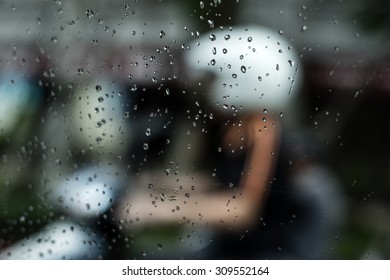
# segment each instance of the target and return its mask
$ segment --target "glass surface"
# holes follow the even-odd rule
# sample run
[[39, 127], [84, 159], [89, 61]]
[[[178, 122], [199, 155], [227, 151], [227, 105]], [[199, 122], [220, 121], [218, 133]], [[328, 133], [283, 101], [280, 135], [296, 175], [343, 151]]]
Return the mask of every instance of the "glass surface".
[[389, 197], [389, 77], [388, 2], [381, 0], [298, 0], [181, 1], [177, 0], [119, 1], [1, 0], [0, 5], [0, 259], [388, 259], [390, 255], [388, 219], [390, 215]]

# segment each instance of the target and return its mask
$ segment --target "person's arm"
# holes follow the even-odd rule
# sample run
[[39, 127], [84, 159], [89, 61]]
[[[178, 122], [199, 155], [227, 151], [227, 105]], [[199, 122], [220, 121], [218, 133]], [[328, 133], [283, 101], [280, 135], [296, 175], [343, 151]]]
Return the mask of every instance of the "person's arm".
[[[279, 134], [279, 124], [277, 120], [268, 115], [262, 116], [257, 115], [247, 117], [242, 120], [242, 126], [237, 126], [230, 129], [225, 138], [225, 143], [234, 146], [239, 143], [245, 145], [247, 156], [238, 188], [234, 191], [229, 190], [216, 192], [197, 191], [187, 192], [179, 190], [175, 195], [167, 194], [163, 196], [150, 192], [137, 192], [129, 195], [119, 207], [119, 215], [122, 220], [132, 226], [148, 224], [186, 223], [211, 226], [217, 229], [240, 229], [254, 222], [257, 215], [266, 198], [268, 182], [272, 176], [275, 163], [278, 154]], [[207, 184], [211, 185], [216, 183], [200, 175], [195, 181], [200, 184]], [[186, 188], [195, 183], [190, 183]], [[156, 182], [160, 181], [156, 178]]]

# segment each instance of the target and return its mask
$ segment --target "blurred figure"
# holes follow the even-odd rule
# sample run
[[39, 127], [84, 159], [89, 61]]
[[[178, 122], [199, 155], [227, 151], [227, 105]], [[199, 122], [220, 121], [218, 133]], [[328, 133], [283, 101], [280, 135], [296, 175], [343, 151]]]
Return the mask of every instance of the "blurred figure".
[[[203, 35], [188, 46], [184, 54], [184, 60], [188, 76], [188, 84], [197, 94], [205, 97], [205, 115], [210, 116], [208, 134], [202, 149], [195, 150], [203, 156], [204, 171], [211, 168], [209, 172], [198, 173], [196, 168], [172, 177], [167, 176], [170, 170], [165, 170], [165, 175], [160, 171], [141, 174], [134, 187], [118, 206], [117, 210], [122, 224], [130, 230], [150, 225], [179, 224], [211, 230], [213, 234], [207, 247], [190, 255], [181, 255], [175, 257], [229, 259], [241, 258], [298, 259], [325, 258], [327, 244], [331, 237], [335, 215], [340, 210], [337, 192], [337, 184], [321, 165], [312, 165], [304, 150], [298, 149], [300, 154], [292, 154], [285, 122], [293, 98], [299, 94], [302, 72], [300, 61], [292, 46], [279, 34], [271, 30], [257, 26], [240, 27], [236, 26], [231, 28], [220, 28]], [[158, 198], [154, 184], [162, 185], [164, 189]], [[178, 162], [186, 161], [182, 154], [177, 153]], [[198, 143], [196, 138], [190, 143]]]
[[34, 118], [34, 114], [39, 110], [43, 103], [44, 96], [43, 91], [39, 86], [30, 81], [27, 77], [23, 77], [23, 73], [2, 72], [0, 76], [0, 135], [2, 143], [8, 137], [14, 137], [19, 140], [23, 138], [23, 134], [26, 134], [28, 129], [28, 121]]
[[40, 82], [39, 76], [45, 62], [34, 45], [25, 43], [21, 44], [16, 43], [11, 47], [2, 42], [0, 48], [0, 226], [3, 230], [0, 234], [0, 250], [14, 241], [24, 234], [23, 229], [13, 233], [9, 226], [13, 219], [18, 219], [23, 216], [20, 204], [36, 201], [38, 197], [27, 191], [32, 188], [37, 177], [36, 161], [39, 161], [39, 140], [37, 136], [40, 130], [41, 120], [45, 106], [46, 91]]
[[[50, 117], [45, 118], [45, 126], [43, 130], [37, 132], [41, 140], [43, 152], [42, 161], [36, 164], [40, 169], [39, 187], [36, 191], [44, 204], [54, 213], [52, 221], [39, 231], [27, 236], [4, 249], [0, 254], [0, 258], [15, 259], [97, 259], [108, 258], [111, 253], [109, 249], [112, 228], [109, 222], [103, 218], [113, 204], [123, 188], [126, 176], [124, 164], [121, 160], [126, 152], [126, 147], [131, 146], [131, 136], [125, 114], [127, 103], [120, 85], [109, 81], [108, 76], [101, 75], [100, 79], [80, 79], [76, 85], [64, 89], [65, 95], [58, 95], [56, 101], [67, 106], [58, 106], [54, 101], [50, 109]], [[21, 87], [25, 84], [15, 79], [15, 86]], [[21, 93], [15, 91], [14, 95], [17, 99]], [[12, 89], [12, 83], [9, 82], [8, 88]], [[30, 108], [35, 104], [29, 101]], [[25, 115], [29, 110], [24, 110]]]

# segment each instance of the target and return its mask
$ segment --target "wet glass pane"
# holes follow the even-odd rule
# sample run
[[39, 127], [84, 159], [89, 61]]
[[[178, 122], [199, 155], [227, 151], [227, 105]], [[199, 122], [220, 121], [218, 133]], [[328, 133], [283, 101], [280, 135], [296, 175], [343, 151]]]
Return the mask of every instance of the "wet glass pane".
[[390, 257], [387, 222], [390, 214], [388, 185], [389, 153], [389, 71], [387, 2], [383, 0], [290, 1], [286, 0], [187, 1], [171, 0], [92, 1], [2, 0], [0, 7], [0, 259], [386, 259]]

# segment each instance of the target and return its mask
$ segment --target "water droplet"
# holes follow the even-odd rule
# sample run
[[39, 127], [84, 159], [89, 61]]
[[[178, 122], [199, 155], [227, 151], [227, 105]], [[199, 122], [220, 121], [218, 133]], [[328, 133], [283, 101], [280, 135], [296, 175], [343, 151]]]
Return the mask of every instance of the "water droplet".
[[229, 51], [225, 48], [222, 50], [224, 54], [225, 54]]
[[203, 1], [200, 1], [199, 5], [200, 3], [200, 9], [202, 9], [206, 6], [205, 5]]
[[88, 18], [92, 18], [94, 15], [94, 11], [90, 9], [87, 9], [86, 14]]
[[246, 69], [247, 70], [245, 66], [241, 66], [241, 71], [242, 73], [246, 73]]
[[147, 128], [145, 133], [147, 137], [148, 136], [151, 136], [151, 129], [149, 128]]
[[96, 87], [95, 87], [97, 92], [100, 92], [102, 89], [101, 85], [96, 85]]
[[217, 51], [215, 47], [214, 47], [212, 51], [213, 54], [216, 55]]
[[212, 20], [208, 20], [208, 23], [210, 28], [214, 28], [214, 21]]
[[235, 78], [233, 79], [237, 78], [237, 74], [233, 73], [232, 76], [232, 78]]
[[212, 59], [210, 62], [211, 65], [215, 65], [216, 62], [215, 59]]
[[149, 148], [149, 147], [148, 143], [143, 143], [143, 148], [144, 150], [148, 150]]
[[57, 43], [58, 41], [57, 37], [56, 36], [52, 36], [54, 37], [51, 37], [51, 42], [53, 43]]
[[258, 80], [261, 82], [262, 81], [262, 77], [260, 76], [258, 76]]
[[307, 25], [303, 25], [301, 28], [301, 32], [305, 32], [307, 29]]
[[226, 40], [228, 40], [232, 37], [229, 35], [225, 35], [224, 38]]
[[252, 42], [253, 38], [252, 37], [248, 37], [247, 41], [248, 39], [248, 42]]
[[161, 29], [159, 36], [161, 38], [165, 37], [166, 35], [166, 33], [162, 30]]
[[215, 34], [211, 34], [210, 33], [209, 38], [211, 41], [215, 41], [216, 39], [216, 35]]

